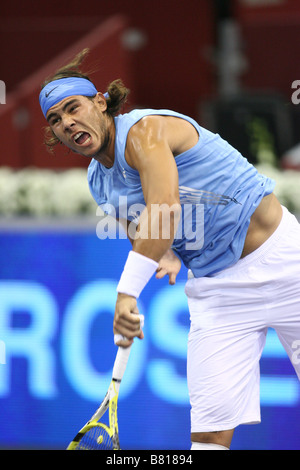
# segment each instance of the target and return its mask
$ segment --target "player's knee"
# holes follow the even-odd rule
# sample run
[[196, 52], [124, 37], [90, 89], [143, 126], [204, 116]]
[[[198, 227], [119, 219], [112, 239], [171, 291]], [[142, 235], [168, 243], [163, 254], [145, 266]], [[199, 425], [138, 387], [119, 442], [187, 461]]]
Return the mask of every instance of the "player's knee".
[[224, 430], [226, 431], [206, 432], [192, 433], [191, 436], [192, 447], [190, 448], [193, 450], [198, 450], [196, 449], [202, 450], [209, 449], [213, 450], [218, 448], [222, 449], [229, 449], [231, 444], [232, 439], [234, 430]]

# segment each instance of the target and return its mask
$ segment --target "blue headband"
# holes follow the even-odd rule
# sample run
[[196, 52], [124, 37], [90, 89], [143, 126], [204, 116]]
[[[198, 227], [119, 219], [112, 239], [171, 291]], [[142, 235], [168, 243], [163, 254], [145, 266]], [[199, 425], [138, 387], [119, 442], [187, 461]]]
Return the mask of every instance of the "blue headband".
[[52, 81], [47, 84], [41, 91], [39, 96], [39, 100], [42, 111], [45, 117], [46, 117], [48, 110], [53, 106], [61, 101], [65, 98], [76, 95], [89, 96], [94, 96], [97, 94], [97, 90], [93, 84], [93, 83], [86, 79], [78, 77], [69, 77]]

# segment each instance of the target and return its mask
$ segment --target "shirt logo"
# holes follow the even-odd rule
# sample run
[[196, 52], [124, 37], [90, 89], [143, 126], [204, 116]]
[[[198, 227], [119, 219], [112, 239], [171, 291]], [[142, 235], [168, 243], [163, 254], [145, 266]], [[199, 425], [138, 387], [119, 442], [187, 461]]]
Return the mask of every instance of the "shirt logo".
[[214, 205], [227, 205], [231, 202], [238, 204], [240, 204], [236, 199], [225, 195], [217, 194], [216, 193], [203, 190], [200, 190], [183, 186], [179, 186], [180, 204], [189, 203], [195, 204]]

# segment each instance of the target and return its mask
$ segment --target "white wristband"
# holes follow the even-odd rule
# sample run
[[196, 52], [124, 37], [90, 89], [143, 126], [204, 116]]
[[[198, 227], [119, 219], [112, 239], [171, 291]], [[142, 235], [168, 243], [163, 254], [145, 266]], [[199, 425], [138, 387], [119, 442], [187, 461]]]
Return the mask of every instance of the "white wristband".
[[139, 253], [130, 250], [127, 260], [125, 264], [124, 269], [117, 287], [117, 292], [122, 293], [138, 298], [146, 285], [154, 274], [158, 267], [158, 263], [155, 261]]

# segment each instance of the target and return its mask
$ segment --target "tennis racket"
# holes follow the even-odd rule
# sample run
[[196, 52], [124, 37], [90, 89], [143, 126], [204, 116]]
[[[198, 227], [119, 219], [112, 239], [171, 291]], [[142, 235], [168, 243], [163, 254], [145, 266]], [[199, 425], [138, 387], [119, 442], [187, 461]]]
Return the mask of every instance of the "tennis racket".
[[[131, 346], [127, 347], [128, 348], [119, 347], [117, 353], [112, 374], [112, 379], [107, 392], [103, 401], [92, 417], [81, 429], [70, 444], [68, 445], [67, 450], [120, 450], [117, 414], [117, 405], [119, 389], [126, 367], [130, 352]], [[108, 409], [108, 420], [109, 424], [107, 425], [99, 421]]]

